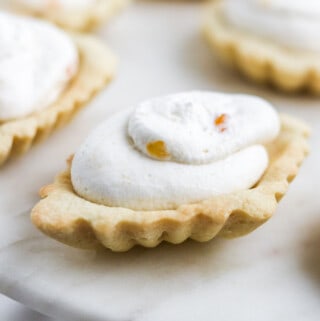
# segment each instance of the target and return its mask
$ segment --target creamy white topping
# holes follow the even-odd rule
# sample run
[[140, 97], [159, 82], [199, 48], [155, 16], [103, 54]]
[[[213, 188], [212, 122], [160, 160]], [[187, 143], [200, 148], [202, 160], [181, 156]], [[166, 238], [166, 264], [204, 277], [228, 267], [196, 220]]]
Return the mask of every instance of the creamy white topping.
[[[39, 12], [42, 12], [50, 10], [73, 11], [82, 11], [87, 10], [91, 8], [96, 5], [99, 0], [12, 0], [16, 3]], [[102, 0], [107, 1], [109, 0]]]
[[[164, 159], [189, 164], [199, 164], [212, 162], [224, 158], [237, 151], [253, 144], [259, 144], [274, 139], [278, 131], [277, 114], [269, 103], [256, 97], [224, 95], [208, 92], [190, 92], [150, 100], [139, 105], [129, 120], [128, 133], [133, 140], [135, 147], [145, 154], [157, 159]], [[257, 113], [257, 104], [260, 108]]]
[[223, 0], [222, 5], [223, 12], [227, 21], [235, 27], [251, 33], [258, 36], [264, 37], [286, 47], [293, 49], [315, 51], [320, 52], [320, 44], [318, 40], [320, 30], [320, 0], [310, 0], [306, 2], [301, 0]]
[[5, 13], [0, 13], [0, 120], [7, 120], [25, 116], [33, 112], [47, 107], [57, 99], [77, 70], [78, 66], [78, 53], [76, 48], [72, 41], [67, 35], [50, 24], [44, 22], [29, 18], [20, 17]]
[[[72, 184], [76, 192], [85, 199], [104, 205], [142, 210], [173, 209], [182, 204], [204, 200], [217, 195], [229, 193], [250, 188], [258, 181], [268, 165], [268, 155], [264, 146], [259, 144], [273, 139], [278, 135], [280, 126], [276, 113], [268, 103], [258, 98], [241, 95], [232, 95], [202, 92], [191, 92], [148, 101], [133, 109], [128, 110], [112, 117], [99, 126], [87, 139], [74, 156], [71, 169]], [[143, 145], [152, 142], [154, 138], [162, 141], [163, 145], [155, 146], [150, 155]], [[227, 123], [216, 124], [217, 115], [228, 114]], [[208, 152], [203, 155], [202, 148], [207, 148]], [[154, 153], [161, 156], [154, 160]], [[169, 153], [171, 157], [161, 157]], [[211, 145], [210, 138], [216, 142]], [[221, 140], [220, 135], [226, 137]], [[209, 129], [210, 124], [214, 130]], [[156, 123], [164, 121], [160, 125]]]

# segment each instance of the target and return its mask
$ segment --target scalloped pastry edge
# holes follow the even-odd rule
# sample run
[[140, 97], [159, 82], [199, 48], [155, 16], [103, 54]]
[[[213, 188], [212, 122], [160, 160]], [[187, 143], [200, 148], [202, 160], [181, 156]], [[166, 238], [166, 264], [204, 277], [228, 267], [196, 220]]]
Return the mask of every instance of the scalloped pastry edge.
[[320, 95], [320, 54], [310, 52], [296, 51], [288, 49], [261, 37], [255, 36], [237, 29], [229, 25], [225, 22], [221, 13], [220, 6], [221, 0], [216, 0], [207, 8], [203, 30], [204, 35], [216, 55], [228, 65], [237, 70], [249, 79], [259, 84], [270, 84], [274, 87], [284, 92], [293, 93], [301, 91], [307, 91], [316, 95]]
[[108, 20], [115, 15], [131, 2], [131, 0], [100, 0], [93, 8], [92, 10], [86, 11], [82, 13], [77, 12], [71, 15], [69, 11], [65, 13], [57, 12], [53, 11], [45, 12], [38, 12], [29, 8], [18, 5], [14, 5], [13, 9], [18, 13], [30, 15], [34, 17], [44, 19], [49, 21], [63, 28], [76, 31], [88, 32], [97, 27], [104, 22]]
[[97, 248], [103, 246], [118, 252], [128, 250], [137, 244], [147, 247], [155, 247], [163, 241], [178, 244], [189, 238], [201, 242], [209, 241], [216, 236], [231, 237], [237, 237], [249, 233], [268, 220], [276, 210], [277, 204], [288, 189], [289, 184], [297, 174], [300, 165], [308, 153], [307, 138], [309, 134], [309, 129], [305, 124], [289, 116], [282, 116], [282, 129], [278, 138], [271, 144], [267, 146], [270, 157], [270, 164], [263, 177], [254, 188], [235, 193], [219, 196], [193, 204], [185, 204], [175, 210], [157, 211], [136, 211], [124, 208], [114, 208], [90, 202], [80, 197], [74, 192], [70, 178], [70, 172], [71, 158], [67, 170], [57, 176], [53, 184], [43, 187], [40, 191], [40, 195], [43, 199], [33, 208], [31, 215], [34, 225], [45, 234], [63, 243], [80, 248]]
[[6, 162], [11, 156], [23, 154], [29, 150], [33, 144], [44, 139], [55, 129], [69, 122], [78, 111], [96, 95], [114, 76], [116, 67], [116, 60], [114, 56], [104, 44], [94, 37], [76, 34], [72, 34], [72, 38], [78, 47], [80, 59], [79, 70], [77, 74], [63, 93], [56, 102], [49, 107], [26, 117], [6, 122], [0, 123], [0, 165]]

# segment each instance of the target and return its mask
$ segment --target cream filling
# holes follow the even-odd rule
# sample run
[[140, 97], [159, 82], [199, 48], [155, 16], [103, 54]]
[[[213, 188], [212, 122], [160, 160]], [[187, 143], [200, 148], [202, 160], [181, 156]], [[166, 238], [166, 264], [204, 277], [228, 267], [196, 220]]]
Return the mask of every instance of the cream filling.
[[128, 126], [128, 134], [132, 138], [137, 149], [149, 157], [162, 160], [169, 160], [187, 164], [201, 164], [208, 163], [222, 159], [248, 146], [255, 144], [262, 144], [275, 138], [279, 131], [278, 117], [272, 106], [260, 98], [241, 95], [227, 95], [209, 92], [199, 92], [195, 91], [158, 98], [141, 103], [130, 118]]
[[52, 25], [38, 20], [16, 16], [6, 13], [0, 13], [0, 120], [8, 120], [26, 116], [34, 112], [45, 108], [55, 101], [66, 87], [71, 79], [76, 74], [78, 67], [78, 53], [76, 48], [71, 39], [64, 33]]
[[320, 52], [320, 44], [318, 40], [320, 29], [320, 1], [316, 0], [310, 0], [306, 2], [299, 0], [223, 0], [222, 5], [223, 14], [228, 23], [239, 29], [243, 30], [257, 36], [265, 38], [291, 49], [300, 50], [304, 50]]
[[[129, 208], [137, 210], [149, 210], [174, 209], [183, 204], [200, 201], [214, 196], [251, 188], [260, 178], [268, 166], [268, 155], [264, 146], [260, 144], [276, 137], [279, 132], [280, 124], [275, 112], [266, 102], [257, 98], [246, 96], [194, 92], [148, 101], [133, 109], [122, 112], [112, 117], [99, 126], [87, 139], [74, 156], [71, 169], [72, 184], [76, 192], [85, 199], [108, 206]], [[212, 145], [207, 138], [207, 127], [201, 132], [199, 128], [189, 136], [189, 129], [200, 124], [200, 129], [208, 116], [211, 126], [216, 130], [216, 113], [227, 113], [230, 117], [226, 130], [219, 129], [218, 134], [210, 136], [217, 143]], [[141, 144], [147, 144], [155, 132], [160, 135], [170, 157], [163, 160], [148, 154]], [[150, 122], [155, 125], [163, 117], [166, 124], [137, 130], [136, 118], [145, 126]], [[203, 157], [200, 149], [196, 147], [197, 142], [201, 145], [202, 137], [206, 137], [205, 145], [211, 158]], [[179, 143], [180, 135], [185, 137], [184, 146], [175, 150], [175, 145]], [[178, 97], [182, 98], [177, 107], [167, 102]], [[186, 110], [182, 107], [189, 97], [191, 107]], [[193, 154], [187, 153], [189, 144], [194, 144], [191, 149]], [[180, 124], [187, 118], [189, 122], [180, 128]], [[162, 154], [163, 150], [155, 148], [155, 154]], [[245, 103], [250, 107], [244, 111], [241, 106]], [[225, 140], [220, 141], [217, 135], [226, 136]], [[203, 105], [208, 112], [203, 114]], [[143, 138], [137, 141], [133, 136]], [[170, 134], [165, 135], [161, 128]], [[162, 101], [162, 113], [159, 109]], [[146, 114], [144, 106], [148, 106]], [[208, 102], [211, 96], [211, 106]], [[254, 120], [259, 122], [259, 127]], [[263, 130], [257, 131], [262, 126]], [[250, 115], [253, 111], [255, 116]], [[220, 146], [225, 144], [229, 147]]]

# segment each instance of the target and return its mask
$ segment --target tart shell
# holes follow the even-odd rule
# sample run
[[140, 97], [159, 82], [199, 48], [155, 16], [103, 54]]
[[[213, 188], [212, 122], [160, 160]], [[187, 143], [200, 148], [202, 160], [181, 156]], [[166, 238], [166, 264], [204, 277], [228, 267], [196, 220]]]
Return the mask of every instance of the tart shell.
[[308, 91], [314, 94], [320, 95], [320, 54], [298, 50], [291, 50], [266, 39], [248, 33], [235, 28], [226, 22], [221, 11], [221, 0], [216, 0], [208, 8], [203, 29], [205, 37], [216, 55], [228, 65], [234, 68], [251, 80], [257, 83], [270, 84], [279, 89], [285, 92], [289, 92]]
[[288, 116], [282, 116], [282, 131], [275, 141], [267, 146], [270, 159], [270, 163], [264, 175], [254, 188], [238, 192], [215, 197], [198, 203], [181, 205], [175, 210], [147, 211], [136, 211], [126, 208], [110, 207], [93, 203], [82, 198], [74, 192], [70, 177], [71, 158], [67, 170], [56, 177], [55, 182], [41, 189], [40, 194], [43, 199], [33, 208], [31, 216], [34, 224], [45, 234], [63, 243], [80, 248], [95, 248], [103, 246], [115, 251], [126, 251], [137, 244], [147, 247], [154, 247], [163, 241], [176, 244], [184, 242], [188, 238], [201, 242], [208, 241], [217, 236], [230, 237], [237, 237], [249, 233], [268, 220], [276, 210], [277, 204], [288, 189], [289, 184], [297, 174], [300, 165], [308, 153], [307, 137], [309, 133], [308, 127], [299, 121]]
[[18, 154], [22, 154], [29, 150], [32, 145], [48, 136], [53, 130], [68, 122], [81, 108], [93, 98], [95, 94], [105, 86], [114, 76], [116, 64], [116, 60], [112, 53], [98, 40], [91, 36], [75, 35], [71, 36], [78, 48], [80, 60], [78, 72], [69, 85], [56, 102], [49, 107], [25, 117], [0, 123], [0, 165], [4, 163], [10, 157]]
[[76, 31], [89, 31], [95, 28], [104, 22], [107, 21], [130, 2], [130, 0], [99, 0], [95, 6], [91, 10], [87, 10], [83, 12], [75, 12], [70, 15], [70, 11], [66, 12], [63, 12], [55, 10], [49, 10], [45, 12], [36, 11], [32, 9], [19, 5], [15, 5], [14, 9], [22, 14], [27, 14], [36, 17], [48, 20], [54, 23], [63, 28]]

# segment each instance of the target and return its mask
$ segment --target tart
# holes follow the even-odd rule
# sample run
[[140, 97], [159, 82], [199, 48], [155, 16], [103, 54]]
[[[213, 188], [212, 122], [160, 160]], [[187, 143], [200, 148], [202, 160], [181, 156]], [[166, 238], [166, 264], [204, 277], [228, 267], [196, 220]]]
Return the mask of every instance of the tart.
[[163, 241], [178, 244], [189, 238], [201, 242], [208, 241], [217, 236], [236, 237], [249, 233], [268, 220], [276, 210], [277, 204], [288, 189], [289, 184], [297, 174], [300, 165], [308, 152], [307, 137], [310, 131], [305, 124], [289, 116], [283, 115], [279, 117], [270, 104], [260, 98], [243, 95], [231, 95], [208, 92], [190, 92], [150, 100], [133, 109], [121, 112], [107, 120], [93, 132], [69, 161], [67, 169], [56, 177], [54, 183], [42, 188], [40, 194], [43, 199], [34, 207], [31, 214], [33, 223], [45, 234], [63, 243], [80, 248], [95, 248], [103, 246], [115, 251], [126, 251], [137, 244], [147, 247], [154, 247]]
[[30, 15], [48, 20], [66, 29], [77, 31], [88, 31], [98, 26], [108, 20], [129, 3], [129, 0], [48, 0], [15, 0], [9, 3], [9, 8], [21, 13]]
[[[115, 71], [115, 59], [112, 53], [99, 41], [93, 37], [76, 34], [67, 34], [44, 22], [29, 18], [24, 18], [2, 13], [0, 13], [0, 38], [4, 44], [0, 57], [0, 77], [2, 85], [0, 92], [0, 164], [4, 163], [9, 157], [26, 152], [34, 143], [43, 139], [55, 129], [67, 122], [100, 90], [112, 79]], [[15, 38], [11, 37], [14, 32]]]
[[270, 84], [276, 88], [286, 92], [296, 92], [305, 90], [315, 94], [320, 94], [320, 47], [317, 40], [320, 29], [320, 6], [318, 0], [306, 5], [298, 0], [293, 1], [261, 0], [217, 0], [212, 2], [207, 11], [204, 27], [204, 34], [211, 47], [221, 60], [247, 77], [257, 83]]

